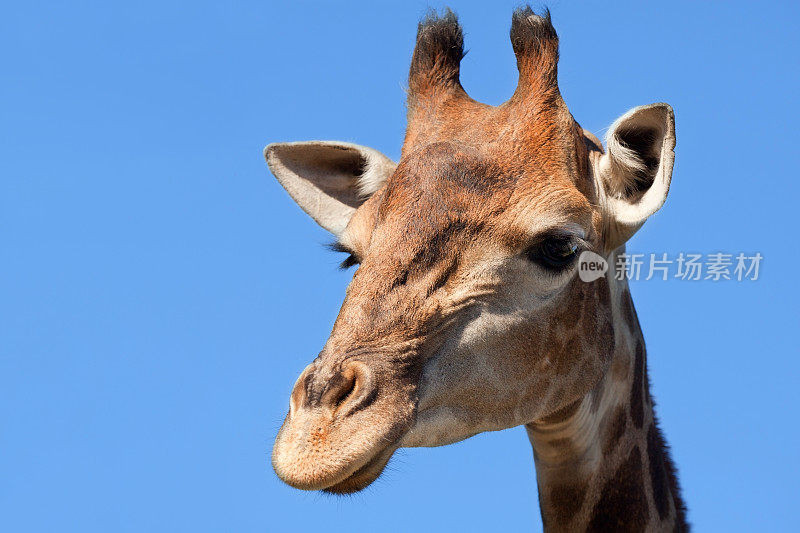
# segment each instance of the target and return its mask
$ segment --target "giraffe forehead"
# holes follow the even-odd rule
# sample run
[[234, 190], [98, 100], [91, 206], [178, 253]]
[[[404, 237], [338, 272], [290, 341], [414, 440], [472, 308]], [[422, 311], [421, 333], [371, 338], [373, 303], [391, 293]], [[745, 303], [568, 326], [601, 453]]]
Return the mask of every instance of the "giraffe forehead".
[[565, 169], [556, 164], [547, 166], [526, 160], [511, 151], [496, 147], [476, 147], [455, 142], [437, 142], [426, 146], [403, 158], [394, 175], [389, 179], [384, 192], [374, 205], [377, 225], [399, 224], [408, 229], [427, 226], [429, 231], [438, 232], [457, 221], [466, 222], [461, 227], [472, 228], [477, 225], [495, 229], [517, 225], [519, 216], [533, 218], [539, 216], [557, 220], [577, 219], [583, 223], [590, 213], [590, 203], [575, 185]]
[[381, 203], [381, 213], [385, 214], [393, 210], [408, 210], [424, 204], [444, 204], [442, 207], [467, 209], [472, 201], [492, 199], [500, 203], [513, 186], [516, 176], [502, 165], [503, 158], [464, 143], [454, 142], [436, 142], [425, 146], [402, 158], [396, 171], [387, 184], [387, 191]]

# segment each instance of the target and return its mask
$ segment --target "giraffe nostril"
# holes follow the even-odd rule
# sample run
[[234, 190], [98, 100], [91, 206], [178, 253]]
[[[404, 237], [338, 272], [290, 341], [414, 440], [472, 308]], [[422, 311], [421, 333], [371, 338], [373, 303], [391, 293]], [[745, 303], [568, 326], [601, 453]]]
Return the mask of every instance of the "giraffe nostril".
[[355, 373], [342, 374], [344, 381], [340, 382], [334, 390], [330, 399], [330, 405], [335, 409], [339, 407], [347, 401], [354, 393], [357, 387], [357, 379]]
[[345, 417], [372, 402], [375, 396], [370, 389], [375, 389], [374, 384], [370, 378], [370, 373], [366, 365], [360, 362], [352, 362], [331, 378], [324, 393], [320, 399], [320, 405], [327, 407], [338, 417]]

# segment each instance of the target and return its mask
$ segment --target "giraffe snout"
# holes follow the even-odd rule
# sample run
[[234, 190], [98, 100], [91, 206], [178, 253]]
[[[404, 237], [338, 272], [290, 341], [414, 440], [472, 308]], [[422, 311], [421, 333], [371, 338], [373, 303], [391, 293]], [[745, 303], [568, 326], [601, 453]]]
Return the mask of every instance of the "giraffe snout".
[[308, 490], [326, 490], [339, 493], [352, 492], [361, 489], [378, 477], [397, 447], [396, 443], [410, 424], [413, 413], [413, 402], [386, 387], [379, 387], [378, 371], [359, 361], [346, 361], [331, 365], [319, 360], [305, 369], [298, 379], [291, 394], [289, 413], [277, 435], [272, 456], [272, 464], [279, 477], [293, 487]]

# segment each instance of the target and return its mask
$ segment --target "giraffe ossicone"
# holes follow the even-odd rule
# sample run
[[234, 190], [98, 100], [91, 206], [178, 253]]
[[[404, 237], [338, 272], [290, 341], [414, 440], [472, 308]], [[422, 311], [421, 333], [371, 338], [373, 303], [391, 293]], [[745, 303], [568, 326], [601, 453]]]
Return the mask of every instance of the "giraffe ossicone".
[[458, 81], [464, 34], [453, 12], [429, 16], [420, 23], [408, 81], [408, 124], [398, 164], [373, 149], [348, 143], [322, 141], [271, 144], [264, 151], [270, 169], [300, 207], [337, 238], [336, 248], [349, 254], [344, 265], [358, 265], [327, 343], [296, 381], [290, 396], [290, 409], [273, 447], [272, 464], [280, 479], [297, 488], [342, 493], [360, 490], [376, 480], [398, 447], [446, 445], [482, 432], [525, 425], [533, 447], [542, 516], [546, 530], [666, 531], [687, 528], [674, 468], [656, 422], [647, 376], [644, 343], [626, 281], [606, 273], [631, 236], [665, 201], [672, 173], [675, 139], [673, 110], [666, 103], [638, 107], [621, 116], [609, 129], [604, 150], [599, 140], [578, 125], [562, 99], [557, 83], [558, 39], [549, 14], [536, 15], [528, 6], [513, 13], [510, 35], [519, 71], [519, 83], [509, 101], [495, 107], [471, 99]]

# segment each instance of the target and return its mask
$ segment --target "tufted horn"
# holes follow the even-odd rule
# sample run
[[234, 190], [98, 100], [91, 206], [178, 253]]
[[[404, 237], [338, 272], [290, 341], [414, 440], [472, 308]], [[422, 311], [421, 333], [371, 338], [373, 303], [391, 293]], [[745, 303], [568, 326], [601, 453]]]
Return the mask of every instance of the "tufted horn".
[[519, 99], [525, 99], [534, 95], [541, 96], [555, 96], [559, 94], [557, 80], [557, 69], [559, 54], [559, 43], [557, 34], [552, 24], [549, 10], [545, 9], [544, 14], [539, 16], [529, 6], [517, 10], [513, 13], [510, 34], [513, 49], [516, 56], [519, 73], [519, 82], [514, 96]]
[[429, 12], [425, 18], [419, 23], [415, 49], [412, 57], [409, 75], [409, 85], [408, 102], [409, 112], [413, 114], [414, 110], [419, 107], [435, 106], [438, 101], [449, 97], [466, 95], [459, 81], [460, 63], [464, 55], [463, 44], [463, 32], [456, 16], [448, 7], [441, 18], [435, 11]]

